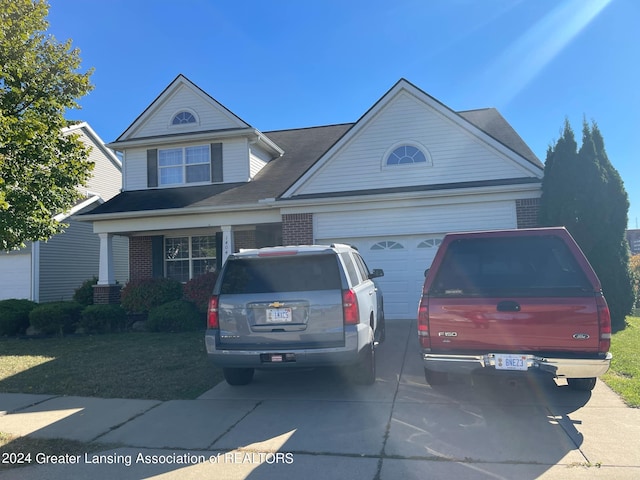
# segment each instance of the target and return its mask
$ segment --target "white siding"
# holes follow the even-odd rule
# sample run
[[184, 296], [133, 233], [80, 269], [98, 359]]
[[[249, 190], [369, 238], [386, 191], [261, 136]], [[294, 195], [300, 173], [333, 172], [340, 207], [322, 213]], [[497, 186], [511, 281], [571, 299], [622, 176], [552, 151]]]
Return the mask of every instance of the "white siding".
[[89, 156], [89, 160], [93, 162], [95, 166], [92, 172], [92, 176], [87, 183], [86, 189], [99, 195], [105, 202], [119, 193], [122, 185], [122, 177], [120, 169], [103, 151], [101, 146], [95, 144], [89, 136], [83, 131], [79, 131], [81, 140], [87, 145], [92, 147]]
[[[502, 155], [491, 147], [407, 92], [402, 92], [395, 97], [312, 177], [295, 194], [322, 193], [388, 187], [412, 186], [499, 179], [529, 176], [524, 169]], [[432, 165], [401, 165], [393, 167], [384, 167], [385, 155], [392, 146], [405, 141], [418, 143], [426, 148], [431, 157]]]
[[223, 141], [223, 175], [225, 183], [244, 182], [250, 180], [249, 161], [249, 148], [247, 139], [235, 139], [230, 141]]
[[270, 161], [271, 157], [267, 152], [262, 149], [257, 147], [255, 144], [250, 147], [250, 175], [253, 179], [261, 169]]
[[440, 234], [464, 230], [479, 230], [509, 228], [515, 228], [517, 223], [516, 219], [515, 202], [511, 200], [480, 203], [469, 203], [453, 205], [419, 206], [394, 209], [373, 209], [369, 211], [347, 212], [319, 213], [314, 214], [314, 234], [316, 239], [329, 238], [374, 236], [387, 235], [404, 235], [434, 233]]
[[[185, 85], [181, 85], [167, 98], [157, 108], [136, 130], [128, 139], [140, 138], [187, 132], [193, 132], [231, 128], [240, 128], [246, 126], [223, 108], [217, 105], [209, 98]], [[174, 115], [184, 110], [193, 112], [198, 120], [196, 124], [179, 125], [175, 126], [171, 124]]]
[[[45, 302], [72, 299], [75, 290], [86, 280], [98, 275], [99, 269], [99, 247], [100, 243], [98, 235], [94, 234], [91, 223], [68, 220], [69, 226], [64, 233], [52, 237], [48, 242], [40, 243], [40, 289], [39, 302]], [[124, 284], [128, 279], [128, 239], [123, 237], [114, 237], [114, 266], [116, 273], [116, 280]]]
[[123, 159], [124, 167], [123, 171], [125, 176], [124, 187], [127, 190], [139, 190], [147, 188], [147, 158], [146, 149], [127, 149]]
[[[235, 139], [231, 140], [222, 140], [223, 146], [223, 174], [225, 183], [240, 182], [245, 182], [249, 180], [248, 143], [245, 139]], [[127, 149], [124, 159], [125, 165], [124, 171], [126, 176], [125, 186], [127, 191], [147, 189], [147, 148]], [[160, 147], [163, 149], [184, 146], [184, 144], [171, 144]]]

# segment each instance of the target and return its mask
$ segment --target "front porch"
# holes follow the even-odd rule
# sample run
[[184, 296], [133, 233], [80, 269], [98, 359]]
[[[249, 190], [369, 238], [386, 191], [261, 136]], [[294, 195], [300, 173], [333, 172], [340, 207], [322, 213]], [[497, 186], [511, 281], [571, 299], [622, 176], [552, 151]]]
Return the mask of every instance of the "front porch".
[[117, 235], [129, 236], [129, 280], [137, 280], [162, 277], [173, 278], [183, 283], [202, 274], [220, 269], [228, 256], [243, 249], [256, 248], [286, 244], [313, 244], [312, 216], [307, 214], [303, 219], [298, 215], [284, 215], [281, 222], [246, 225], [224, 225], [209, 227], [155, 230], [143, 232], [119, 232], [99, 233], [100, 241], [100, 266], [98, 283], [94, 290], [94, 303], [119, 303], [119, 293], [122, 286], [115, 281], [113, 265], [113, 237]]

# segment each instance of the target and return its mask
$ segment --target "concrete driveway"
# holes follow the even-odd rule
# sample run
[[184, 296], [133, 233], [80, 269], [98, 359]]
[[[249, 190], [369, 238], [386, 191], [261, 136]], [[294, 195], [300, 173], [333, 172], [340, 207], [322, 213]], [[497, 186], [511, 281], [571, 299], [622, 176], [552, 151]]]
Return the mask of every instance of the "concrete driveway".
[[257, 372], [253, 385], [232, 388], [224, 382], [194, 401], [158, 401], [0, 394], [0, 431], [36, 437], [64, 438], [105, 443], [104, 451], [84, 454], [74, 458], [33, 458], [30, 466], [0, 472], [1, 479], [151, 478], [272, 479], [294, 478], [315, 479], [525, 479], [640, 478], [640, 410], [628, 408], [600, 381], [592, 393], [577, 393], [548, 378], [526, 379], [515, 377], [454, 377], [448, 386], [430, 388], [424, 381], [413, 321], [389, 321], [387, 340], [378, 350], [378, 378], [374, 387], [352, 386], [335, 370], [308, 370], [284, 374]]

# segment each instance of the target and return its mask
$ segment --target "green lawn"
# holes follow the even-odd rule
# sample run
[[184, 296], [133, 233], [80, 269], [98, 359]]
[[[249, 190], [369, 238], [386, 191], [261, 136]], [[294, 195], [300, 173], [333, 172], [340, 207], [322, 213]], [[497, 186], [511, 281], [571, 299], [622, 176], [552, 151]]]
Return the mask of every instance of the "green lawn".
[[[221, 371], [207, 363], [203, 332], [183, 333], [135, 333], [39, 339], [0, 339], [0, 392], [87, 396], [110, 398], [130, 398], [163, 400], [196, 398], [222, 380]], [[640, 408], [640, 317], [627, 317], [628, 327], [613, 336], [611, 350], [614, 355], [610, 371], [601, 378], [631, 406]]]
[[217, 384], [222, 378], [221, 371], [208, 364], [204, 343], [204, 332], [182, 333], [132, 333], [40, 339], [0, 339], [0, 392], [87, 396], [110, 398], [129, 398], [167, 400], [176, 399], [194, 399]]
[[611, 351], [613, 354], [613, 358], [610, 371], [602, 377], [602, 380], [621, 396], [628, 405], [634, 407], [640, 407], [640, 317], [627, 317], [627, 327], [613, 336], [611, 344]]

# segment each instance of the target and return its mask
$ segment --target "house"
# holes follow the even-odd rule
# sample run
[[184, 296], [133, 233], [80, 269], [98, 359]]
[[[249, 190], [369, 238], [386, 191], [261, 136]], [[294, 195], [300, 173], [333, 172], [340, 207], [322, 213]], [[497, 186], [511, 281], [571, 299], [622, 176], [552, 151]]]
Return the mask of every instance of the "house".
[[640, 254], [640, 229], [630, 229], [626, 231], [626, 236], [629, 246], [631, 255], [635, 255]]
[[415, 315], [425, 269], [429, 267], [443, 235], [454, 231], [529, 227], [536, 224], [544, 166], [497, 110], [491, 108], [460, 112], [454, 111], [402, 78], [354, 123], [264, 132], [244, 121], [189, 80], [180, 74], [113, 143], [106, 146], [123, 153], [123, 192], [86, 215], [102, 239], [100, 280], [96, 293], [106, 302], [114, 283], [110, 244], [113, 235], [124, 235], [130, 239], [130, 279], [165, 276], [184, 281], [219, 266], [229, 254], [240, 249], [278, 244], [347, 243], [357, 247], [371, 268], [384, 268], [385, 276], [379, 281], [385, 296], [386, 318], [409, 318]]
[[[69, 225], [64, 232], [54, 236], [46, 242], [31, 242], [24, 248], [14, 251], [0, 254], [0, 299], [23, 298], [39, 302], [70, 300], [73, 296], [75, 290], [86, 280], [98, 275], [100, 243], [90, 224], [76, 220], [76, 214], [88, 211], [118, 194], [121, 187], [121, 163], [111, 150], [105, 147], [103, 142], [87, 123], [80, 123], [64, 129], [63, 135], [77, 134], [84, 144], [91, 147], [89, 158], [95, 164], [92, 176], [83, 189], [83, 198], [68, 212], [58, 215], [56, 219]], [[118, 270], [114, 278], [123, 283], [128, 280], [128, 238], [122, 237], [115, 240], [113, 252]]]

